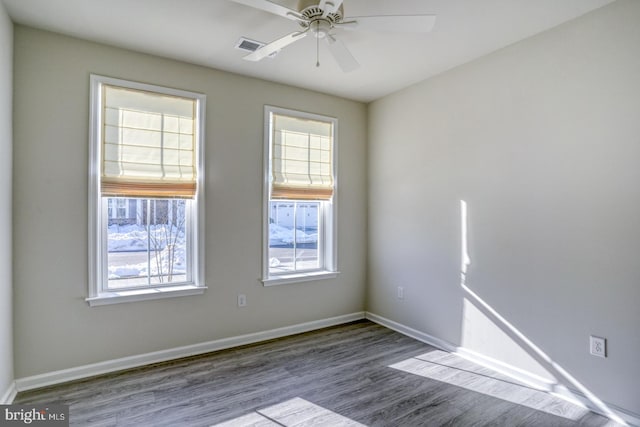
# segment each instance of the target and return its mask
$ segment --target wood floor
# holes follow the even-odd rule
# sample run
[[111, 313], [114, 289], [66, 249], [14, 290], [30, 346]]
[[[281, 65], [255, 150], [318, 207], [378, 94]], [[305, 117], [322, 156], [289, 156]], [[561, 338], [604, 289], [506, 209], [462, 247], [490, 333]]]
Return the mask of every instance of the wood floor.
[[290, 337], [97, 377], [37, 390], [19, 393], [14, 404], [44, 403], [70, 405], [70, 421], [73, 426], [277, 426], [523, 426], [615, 426], [610, 420], [558, 399], [516, 383], [508, 378], [368, 321], [362, 321]]

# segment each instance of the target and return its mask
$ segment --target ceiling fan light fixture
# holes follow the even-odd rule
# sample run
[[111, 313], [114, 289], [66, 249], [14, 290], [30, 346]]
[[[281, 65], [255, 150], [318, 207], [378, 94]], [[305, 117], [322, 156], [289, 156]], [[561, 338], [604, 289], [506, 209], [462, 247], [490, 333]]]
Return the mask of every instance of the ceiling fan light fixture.
[[310, 28], [313, 35], [318, 39], [322, 39], [328, 36], [330, 31], [334, 27], [332, 27], [331, 23], [323, 19], [318, 19], [310, 24]]

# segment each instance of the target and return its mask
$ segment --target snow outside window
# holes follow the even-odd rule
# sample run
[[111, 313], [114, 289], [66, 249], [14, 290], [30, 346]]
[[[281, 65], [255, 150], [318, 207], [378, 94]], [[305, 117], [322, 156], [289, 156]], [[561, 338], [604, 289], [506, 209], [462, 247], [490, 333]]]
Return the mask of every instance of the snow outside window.
[[336, 264], [335, 205], [336, 195], [335, 156], [337, 120], [333, 118], [268, 106], [265, 109], [265, 158], [263, 279], [264, 285], [271, 285], [335, 277], [337, 273]]
[[92, 305], [197, 294], [204, 291], [203, 241], [199, 237], [203, 228], [203, 139], [204, 95], [179, 90], [91, 75], [90, 219], [90, 278], [88, 303]]

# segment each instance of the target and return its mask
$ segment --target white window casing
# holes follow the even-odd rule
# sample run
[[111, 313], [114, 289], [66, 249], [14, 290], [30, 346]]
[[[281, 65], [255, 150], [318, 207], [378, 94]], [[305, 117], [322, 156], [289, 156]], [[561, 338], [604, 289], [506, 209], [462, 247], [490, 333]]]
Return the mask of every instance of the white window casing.
[[[266, 286], [318, 280], [337, 277], [337, 227], [336, 223], [338, 183], [337, 174], [337, 150], [338, 120], [331, 117], [265, 105], [264, 117], [263, 257], [262, 282]], [[275, 250], [271, 245], [278, 230], [271, 227], [279, 227], [291, 233], [290, 241], [293, 247], [283, 251], [288, 253], [284, 268], [280, 269], [280, 259], [272, 256]], [[299, 238], [296, 221], [303, 217], [299, 212], [305, 212], [313, 223], [316, 210], [318, 215], [310, 236], [316, 235], [316, 244], [310, 249], [297, 249], [298, 240], [304, 247], [306, 235]], [[311, 262], [304, 262], [305, 251], [315, 252]], [[282, 216], [286, 215], [287, 219], [275, 219], [276, 213]]]
[[[89, 219], [89, 278], [87, 302], [92, 306], [151, 299], [200, 294], [206, 289], [204, 280], [204, 141], [205, 95], [197, 93], [96, 75], [90, 75]], [[151, 283], [116, 289], [109, 286], [107, 259], [108, 255], [108, 229], [109, 218], [107, 201], [109, 197], [122, 197], [130, 199], [185, 200], [186, 279], [167, 283]], [[167, 215], [173, 214], [173, 204], [167, 203]], [[137, 200], [134, 207], [143, 205]]]

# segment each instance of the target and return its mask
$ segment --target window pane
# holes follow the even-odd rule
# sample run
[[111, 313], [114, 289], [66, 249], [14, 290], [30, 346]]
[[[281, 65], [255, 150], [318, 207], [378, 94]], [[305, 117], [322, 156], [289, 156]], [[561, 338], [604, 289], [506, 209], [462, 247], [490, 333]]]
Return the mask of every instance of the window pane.
[[269, 270], [271, 274], [294, 272], [319, 269], [321, 265], [318, 248], [320, 202], [270, 201], [269, 235]]
[[109, 198], [108, 205], [118, 207], [118, 216], [109, 215], [108, 232], [107, 231], [108, 245], [107, 261], [108, 269], [108, 286], [109, 290], [164, 284], [173, 284], [186, 281], [188, 273], [186, 219], [186, 200], [174, 199], [169, 200], [120, 198]]
[[298, 202], [296, 212], [296, 266], [297, 270], [311, 270], [320, 268], [320, 260], [318, 254], [318, 235], [319, 213], [319, 202]]

